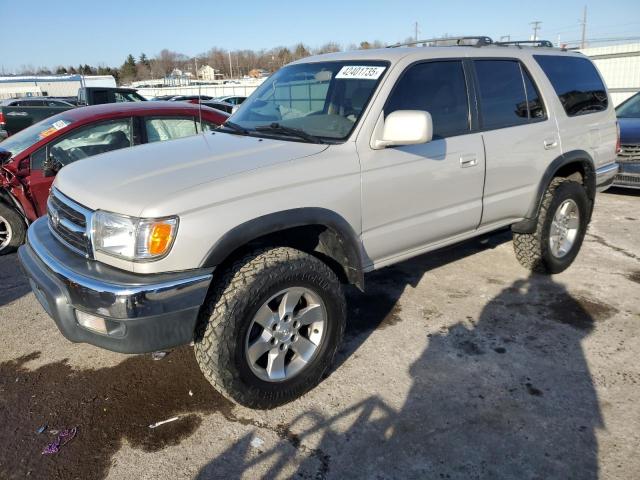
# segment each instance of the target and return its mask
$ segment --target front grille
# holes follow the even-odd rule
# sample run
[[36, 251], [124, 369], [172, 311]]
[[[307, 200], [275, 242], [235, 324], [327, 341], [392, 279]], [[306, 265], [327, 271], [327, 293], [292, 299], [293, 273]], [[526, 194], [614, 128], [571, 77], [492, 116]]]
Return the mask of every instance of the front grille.
[[621, 145], [621, 150], [618, 154], [617, 162], [631, 162], [640, 161], [640, 144], [631, 145], [627, 144], [628, 145]]
[[47, 208], [49, 228], [56, 238], [68, 247], [78, 253], [88, 258], [92, 257], [92, 249], [90, 235], [91, 221], [92, 211], [78, 204], [65, 196], [53, 187], [47, 204]]

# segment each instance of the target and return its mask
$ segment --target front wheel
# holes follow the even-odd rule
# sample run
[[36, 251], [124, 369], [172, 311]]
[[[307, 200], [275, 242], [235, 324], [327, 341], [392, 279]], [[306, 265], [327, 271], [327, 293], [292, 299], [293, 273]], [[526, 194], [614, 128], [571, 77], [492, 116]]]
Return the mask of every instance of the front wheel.
[[292, 248], [279, 247], [260, 250], [246, 256], [230, 266], [218, 280], [202, 311], [195, 349], [196, 358], [203, 373], [216, 389], [233, 401], [252, 408], [271, 408], [295, 399], [316, 385], [330, 366], [343, 336], [346, 316], [346, 307], [341, 285], [336, 275], [325, 263], [310, 255]]
[[24, 242], [26, 233], [26, 226], [25, 222], [19, 213], [14, 209], [0, 202], [0, 255], [8, 254], [16, 250]]
[[585, 235], [588, 223], [590, 203], [583, 186], [579, 183], [562, 178], [554, 178], [544, 194], [538, 217], [535, 231], [531, 233], [514, 233], [513, 238], [514, 249], [518, 261], [525, 267], [535, 272], [556, 274], [562, 272], [570, 266], [578, 254]]

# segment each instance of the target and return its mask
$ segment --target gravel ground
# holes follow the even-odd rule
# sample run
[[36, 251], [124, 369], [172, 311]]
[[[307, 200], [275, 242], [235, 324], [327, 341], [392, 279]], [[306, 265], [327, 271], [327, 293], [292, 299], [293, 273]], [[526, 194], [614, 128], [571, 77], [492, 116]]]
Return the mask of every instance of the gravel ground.
[[[203, 381], [189, 347], [174, 350], [157, 362], [150, 355], [126, 356], [66, 341], [29, 291], [14, 254], [0, 259], [0, 478], [92, 479], [231, 478], [490, 478], [545, 479], [640, 478], [640, 231], [640, 195], [615, 190], [598, 196], [594, 218], [579, 257], [568, 271], [552, 277], [530, 276], [515, 261], [509, 234], [494, 235], [486, 242], [475, 241], [423, 256], [369, 275], [365, 295], [350, 290], [348, 336], [333, 370], [324, 382], [301, 399], [271, 411], [253, 411], [230, 404]], [[54, 431], [77, 426], [77, 436], [55, 455], [41, 456], [42, 449], [55, 438]], [[177, 416], [178, 420], [151, 430], [148, 424]]]

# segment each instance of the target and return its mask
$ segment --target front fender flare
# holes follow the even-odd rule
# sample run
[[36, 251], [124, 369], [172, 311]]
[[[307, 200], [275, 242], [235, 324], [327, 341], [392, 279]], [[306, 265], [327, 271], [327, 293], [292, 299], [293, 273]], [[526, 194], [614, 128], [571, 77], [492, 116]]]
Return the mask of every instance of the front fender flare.
[[350, 282], [355, 284], [362, 289], [364, 285], [364, 265], [366, 256], [359, 237], [347, 220], [335, 212], [324, 208], [306, 207], [276, 212], [255, 218], [239, 225], [225, 233], [211, 248], [201, 263], [201, 267], [215, 267], [224, 261], [235, 250], [261, 237], [296, 227], [311, 226], [321, 226], [331, 230], [335, 234], [345, 258], [339, 259]]

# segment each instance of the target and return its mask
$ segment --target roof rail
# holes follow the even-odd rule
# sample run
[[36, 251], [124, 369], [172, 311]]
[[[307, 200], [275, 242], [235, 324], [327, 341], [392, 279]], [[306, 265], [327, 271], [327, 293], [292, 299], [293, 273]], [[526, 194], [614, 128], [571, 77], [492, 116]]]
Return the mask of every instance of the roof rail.
[[405, 46], [421, 46], [425, 47], [430, 46], [472, 46], [479, 47], [493, 44], [493, 40], [487, 36], [462, 36], [460, 37], [448, 37], [427, 39], [390, 45], [386, 48], [395, 48]]
[[523, 41], [505, 41], [495, 42], [495, 45], [502, 46], [515, 46], [520, 47], [525, 46], [536, 47], [551, 48], [555, 48], [552, 42], [548, 40], [525, 40]]

